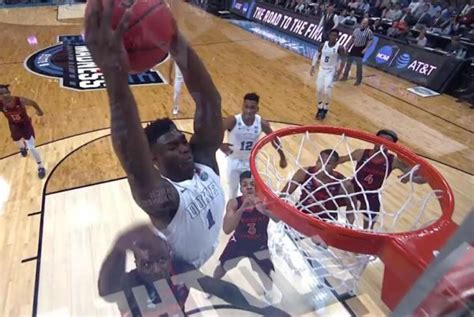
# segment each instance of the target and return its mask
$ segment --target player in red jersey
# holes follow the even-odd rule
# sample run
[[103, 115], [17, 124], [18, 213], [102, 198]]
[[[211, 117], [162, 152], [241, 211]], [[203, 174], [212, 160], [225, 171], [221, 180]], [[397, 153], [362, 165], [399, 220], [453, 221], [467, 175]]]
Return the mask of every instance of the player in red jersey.
[[[383, 186], [384, 182], [395, 168], [402, 171], [404, 175], [410, 172], [411, 168], [387, 150], [380, 151], [381, 146], [376, 144], [372, 149], [358, 149], [354, 151], [349, 155], [343, 156], [339, 159], [339, 164], [352, 160], [357, 161], [355, 177], [352, 180], [355, 192], [360, 194], [355, 196], [356, 200], [360, 203], [360, 210], [364, 210], [364, 229], [373, 229], [376, 222], [376, 218], [380, 210], [381, 205], [378, 190]], [[395, 143], [398, 141], [398, 136], [393, 130], [384, 129], [377, 132], [377, 136], [388, 140]], [[427, 182], [420, 175], [414, 175], [413, 182], [420, 184]], [[350, 223], [354, 223], [354, 217], [352, 213], [348, 218]], [[409, 177], [404, 177], [400, 179], [405, 183], [409, 181]]]
[[35, 133], [30, 118], [27, 113], [26, 106], [31, 106], [35, 109], [38, 116], [42, 116], [43, 112], [36, 102], [33, 101], [26, 98], [11, 96], [9, 89], [9, 85], [0, 85], [0, 111], [4, 114], [8, 121], [12, 139], [18, 146], [23, 157], [27, 156], [28, 151], [29, 149], [38, 165], [38, 175], [40, 179], [45, 178], [46, 172], [39, 153], [35, 146]]
[[[268, 254], [263, 260], [258, 259], [255, 254], [258, 252], [268, 252], [268, 236], [267, 231], [270, 216], [276, 221], [265, 209], [264, 205], [255, 194], [255, 185], [250, 171], [243, 171], [240, 176], [240, 183], [242, 195], [228, 201], [224, 218], [223, 229], [226, 234], [233, 233], [219, 259], [220, 263], [216, 268], [214, 272], [214, 278], [220, 279], [225, 275], [227, 271], [236, 266], [238, 261], [229, 261], [235, 259], [250, 258], [252, 266], [257, 273], [258, 271], [254, 265], [258, 264], [265, 274], [269, 277], [274, 268], [273, 264]], [[265, 296], [268, 301], [272, 301], [271, 296], [272, 282], [268, 279], [263, 277], [262, 281], [265, 289]]]
[[290, 182], [288, 182], [282, 190], [282, 196], [290, 195], [299, 187], [301, 187], [301, 193], [296, 207], [306, 213], [316, 215], [318, 218], [333, 222], [338, 221], [339, 208], [346, 206], [347, 217], [349, 217], [350, 211], [354, 209], [348, 194], [354, 193], [352, 183], [348, 180], [344, 180], [345, 176], [334, 170], [338, 164], [339, 156], [337, 152], [331, 149], [327, 149], [320, 152], [318, 159], [315, 166], [306, 167], [299, 170], [295, 173]]

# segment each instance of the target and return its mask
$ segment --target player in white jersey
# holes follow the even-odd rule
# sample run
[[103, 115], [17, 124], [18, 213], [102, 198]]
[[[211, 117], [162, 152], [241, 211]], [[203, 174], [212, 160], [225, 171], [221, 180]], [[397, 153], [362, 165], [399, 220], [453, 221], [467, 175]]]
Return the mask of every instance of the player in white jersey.
[[[259, 96], [255, 93], [249, 93], [244, 96], [242, 109], [242, 113], [224, 119], [224, 131], [228, 131], [228, 143], [221, 144], [221, 150], [228, 156], [227, 163], [227, 172], [229, 191], [229, 199], [233, 199], [237, 196], [239, 187], [239, 176], [244, 171], [249, 170], [249, 159], [251, 150], [260, 137], [262, 131], [266, 134], [272, 133], [271, 127], [268, 121], [264, 120], [261, 116], [257, 114], [259, 110]], [[273, 144], [280, 157], [280, 167], [284, 169], [287, 165], [286, 157], [277, 139]]]
[[321, 57], [319, 70], [316, 82], [317, 90], [317, 112], [315, 116], [316, 119], [324, 119], [326, 116], [328, 111], [332, 93], [332, 87], [338, 66], [339, 55], [345, 55], [345, 51], [343, 46], [337, 43], [339, 31], [334, 29], [329, 32], [329, 40], [322, 43], [319, 49], [313, 57], [310, 75], [313, 76], [315, 72], [315, 67], [319, 56], [318, 56], [321, 51]]
[[179, 98], [184, 81], [183, 75], [176, 62], [175, 61], [172, 65], [172, 69], [174, 69], [174, 82], [173, 87], [174, 91], [173, 96], [173, 105], [172, 114], [176, 116], [179, 112]]
[[114, 2], [110, 0], [105, 8], [101, 8], [101, 1], [91, 1], [92, 12], [86, 17], [86, 43], [95, 61], [102, 71], [106, 82], [111, 114], [111, 134], [114, 150], [127, 176], [133, 197], [138, 206], [147, 213], [152, 223], [164, 236], [175, 256], [197, 267], [201, 265], [213, 254], [222, 225], [225, 206], [225, 199], [223, 189], [220, 183], [216, 153], [223, 140], [223, 133], [220, 95], [204, 65], [198, 56], [178, 30], [170, 44], [170, 53], [183, 73], [186, 85], [196, 104], [194, 119], [194, 133], [189, 142], [169, 118], [158, 119], [143, 129], [135, 100], [128, 83], [129, 64], [123, 42], [123, 33], [126, 29], [130, 12], [124, 15], [119, 25], [113, 31], [110, 21]]

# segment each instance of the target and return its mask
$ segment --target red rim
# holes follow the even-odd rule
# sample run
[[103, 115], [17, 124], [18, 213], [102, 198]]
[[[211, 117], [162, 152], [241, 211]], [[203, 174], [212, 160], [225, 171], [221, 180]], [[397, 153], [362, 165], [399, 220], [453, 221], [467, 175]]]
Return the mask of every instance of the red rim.
[[[271, 211], [284, 222], [308, 236], [319, 235], [325, 237], [328, 244], [355, 252], [374, 254], [378, 253], [385, 243], [394, 239], [401, 238], [405, 239], [414, 236], [427, 235], [450, 221], [454, 210], [454, 203], [453, 192], [444, 177], [429, 163], [404, 146], [389, 141], [371, 134], [346, 128], [330, 126], [314, 126], [308, 125], [284, 128], [270, 134], [261, 139], [252, 149], [250, 160], [250, 168], [255, 180], [258, 193], [272, 206]], [[256, 158], [261, 148], [277, 137], [306, 133], [321, 133], [335, 135], [342, 135], [372, 143], [379, 143], [398, 155], [398, 157], [410, 165], [420, 165], [420, 173], [427, 181], [433, 190], [442, 190], [443, 194], [438, 199], [442, 212], [441, 217], [427, 227], [408, 232], [394, 233], [378, 233], [345, 228], [312, 217], [301, 212], [297, 209], [281, 200], [264, 182], [260, 176], [256, 164]], [[349, 242], [353, 245], [346, 248], [345, 244]], [[361, 240], [355, 244], [354, 240]]]

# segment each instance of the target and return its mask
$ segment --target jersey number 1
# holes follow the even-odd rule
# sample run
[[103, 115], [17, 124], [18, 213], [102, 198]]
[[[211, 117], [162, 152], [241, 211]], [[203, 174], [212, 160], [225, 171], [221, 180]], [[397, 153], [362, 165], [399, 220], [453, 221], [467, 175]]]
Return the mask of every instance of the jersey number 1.
[[207, 213], [208, 227], [208, 229], [212, 229], [211, 228], [215, 223], [215, 219], [214, 221], [213, 216], [210, 209], [209, 209]]

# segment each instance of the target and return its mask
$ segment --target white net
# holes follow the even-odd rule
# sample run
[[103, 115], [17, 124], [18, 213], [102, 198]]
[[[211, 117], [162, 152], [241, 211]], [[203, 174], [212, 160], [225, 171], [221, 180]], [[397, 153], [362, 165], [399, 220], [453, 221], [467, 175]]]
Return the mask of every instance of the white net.
[[[424, 227], [441, 216], [441, 211], [437, 198], [440, 193], [433, 190], [424, 181], [417, 173], [419, 166], [408, 167], [395, 155], [383, 147], [345, 136], [306, 132], [284, 136], [279, 139], [288, 161], [288, 167], [284, 169], [279, 168], [278, 157], [269, 142], [257, 152], [256, 163], [258, 173], [265, 185], [288, 204], [311, 216], [338, 226], [381, 233], [405, 232]], [[281, 257], [297, 275], [306, 274], [311, 277], [309, 282], [315, 289], [328, 288], [340, 294], [355, 292], [359, 280], [364, 270], [377, 257], [349, 252], [326, 245], [319, 237], [307, 237], [285, 223], [281, 222], [270, 227], [269, 246], [273, 256]]]

